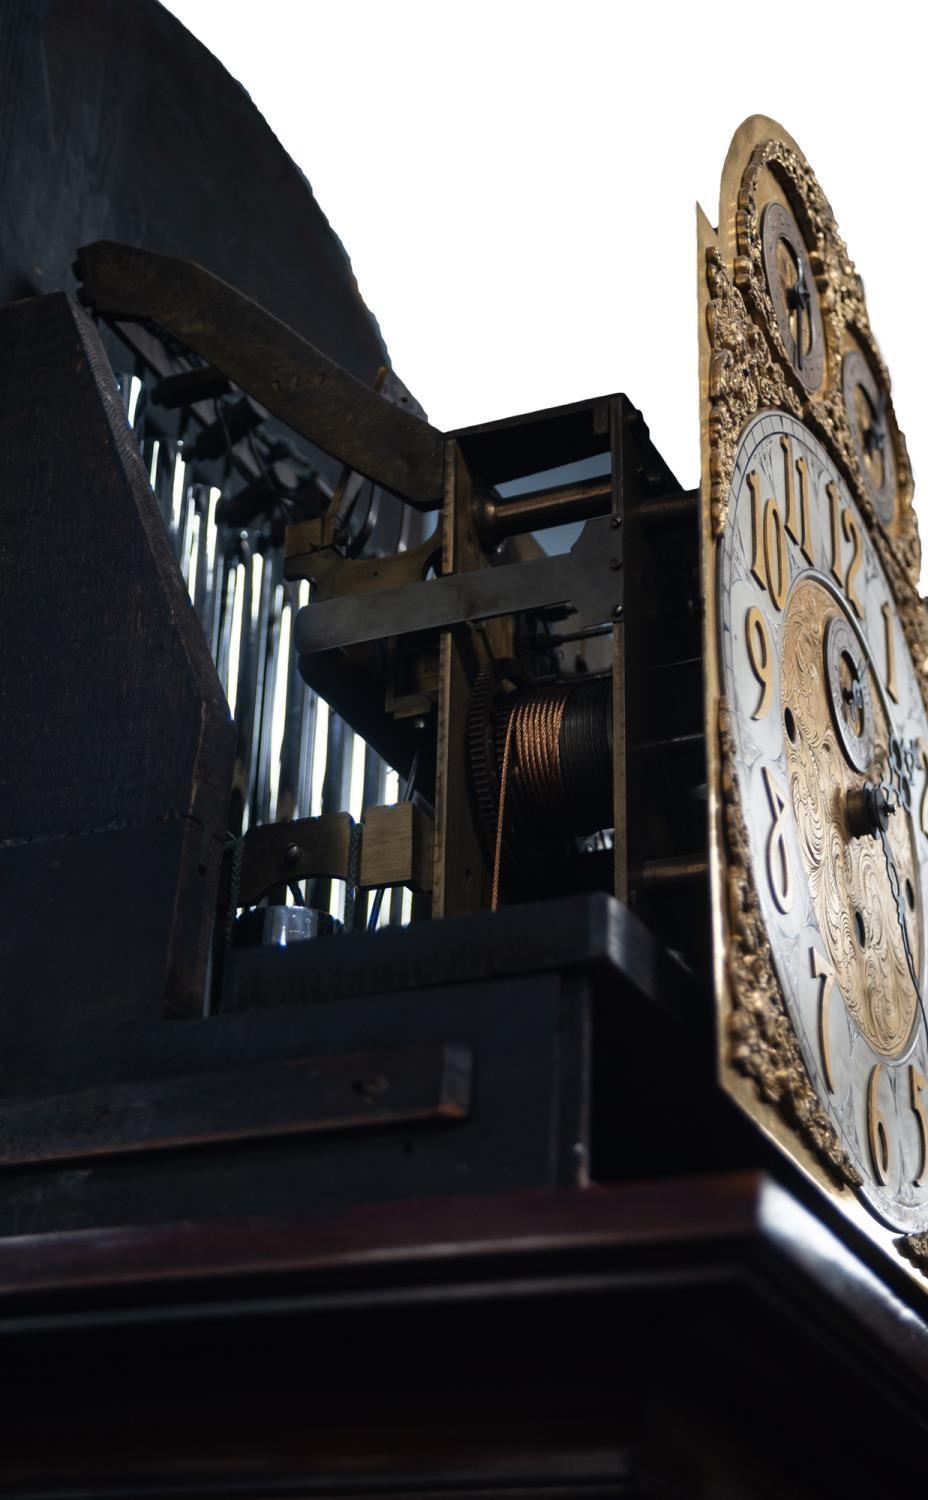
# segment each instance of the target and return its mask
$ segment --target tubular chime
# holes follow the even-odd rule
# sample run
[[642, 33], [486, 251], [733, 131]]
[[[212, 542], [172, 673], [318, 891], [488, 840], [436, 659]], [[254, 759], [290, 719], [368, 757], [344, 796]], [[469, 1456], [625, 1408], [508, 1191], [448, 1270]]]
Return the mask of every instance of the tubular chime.
[[[242, 483], [236, 441], [249, 456], [264, 452], [253, 431], [242, 432], [251, 418], [240, 399], [231, 416], [219, 406], [224, 386], [209, 369], [181, 370], [154, 387], [151, 371], [129, 356], [114, 338], [110, 350], [127, 413], [165, 523], [168, 538], [200, 621], [236, 725], [238, 738], [231, 829], [236, 835], [255, 825], [350, 809], [357, 818], [363, 807], [395, 799], [399, 786], [389, 787], [387, 763], [303, 681], [290, 639], [294, 611], [309, 599], [309, 585], [286, 580], [280, 528], [269, 514], [252, 514], [247, 503], [256, 486]], [[369, 531], [379, 520], [378, 544], [387, 550], [414, 534], [418, 517], [406, 507], [393, 506], [393, 528], [375, 489], [368, 486], [357, 503], [358, 523]], [[199, 433], [184, 412], [185, 403], [208, 397], [216, 401], [217, 423]], [[341, 919], [343, 892], [327, 881], [318, 883], [312, 897]], [[398, 889], [377, 909], [383, 923], [402, 921], [403, 893]], [[225, 462], [215, 458], [203, 435], [221, 429], [228, 450]]]

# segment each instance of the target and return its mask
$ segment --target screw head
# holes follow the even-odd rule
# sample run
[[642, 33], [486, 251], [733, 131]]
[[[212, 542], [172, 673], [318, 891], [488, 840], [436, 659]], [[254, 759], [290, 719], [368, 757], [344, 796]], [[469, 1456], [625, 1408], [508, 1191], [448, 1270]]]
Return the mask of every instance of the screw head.
[[610, 527], [613, 529], [617, 529], [621, 527], [622, 523], [622, 518], [617, 515], [612, 515], [610, 522]]
[[612, 615], [615, 620], [619, 620], [623, 618], [624, 610], [622, 604], [618, 604], [613, 608]]
[[282, 861], [287, 867], [294, 867], [299, 863], [302, 857], [302, 850], [297, 844], [292, 844], [283, 852]]
[[612, 558], [610, 561], [610, 569], [613, 571], [619, 571], [622, 566], [622, 560], [618, 558]]

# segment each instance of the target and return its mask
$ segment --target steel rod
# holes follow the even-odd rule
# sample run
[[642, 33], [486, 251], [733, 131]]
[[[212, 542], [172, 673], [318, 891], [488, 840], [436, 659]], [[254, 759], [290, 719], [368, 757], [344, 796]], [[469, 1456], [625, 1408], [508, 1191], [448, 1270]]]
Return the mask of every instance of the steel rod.
[[612, 497], [612, 478], [607, 474], [585, 482], [562, 485], [507, 498], [483, 497], [478, 503], [478, 528], [484, 544], [494, 544], [510, 536], [592, 518], [610, 512]]

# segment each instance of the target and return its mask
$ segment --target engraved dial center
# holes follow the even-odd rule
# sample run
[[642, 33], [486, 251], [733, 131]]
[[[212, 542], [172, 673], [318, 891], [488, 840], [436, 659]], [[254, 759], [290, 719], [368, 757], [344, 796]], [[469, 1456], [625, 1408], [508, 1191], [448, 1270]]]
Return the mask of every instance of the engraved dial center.
[[909, 818], [892, 816], [896, 800], [885, 791], [891, 774], [892, 731], [869, 664], [856, 635], [835, 595], [817, 578], [807, 577], [794, 589], [786, 613], [781, 651], [781, 700], [784, 706], [784, 742], [788, 781], [811, 898], [839, 989], [854, 1023], [876, 1053], [890, 1059], [905, 1051], [920, 1010], [905, 946], [908, 940], [917, 972], [922, 939], [914, 916], [903, 933], [879, 832], [886, 830], [901, 885], [917, 880], [917, 861]]

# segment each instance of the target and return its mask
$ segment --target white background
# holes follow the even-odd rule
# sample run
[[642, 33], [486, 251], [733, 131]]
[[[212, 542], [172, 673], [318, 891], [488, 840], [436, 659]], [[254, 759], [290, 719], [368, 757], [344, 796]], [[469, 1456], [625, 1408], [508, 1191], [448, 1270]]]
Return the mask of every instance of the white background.
[[169, 0], [168, 6], [241, 82], [312, 184], [317, 199], [349, 252], [362, 295], [378, 319], [398, 372], [442, 429], [624, 389], [643, 411], [657, 446], [686, 486], [699, 482], [694, 202], [717, 223], [720, 173], [731, 135], [749, 113], [771, 114], [797, 139], [819, 177], [865, 283], [873, 328], [892, 373], [897, 414], [907, 435], [915, 474], [928, 484], [925, 360], [925, 54], [917, 8], [896, 3], [697, 5], [599, 0], [468, 0], [468, 4], [394, 0]]

